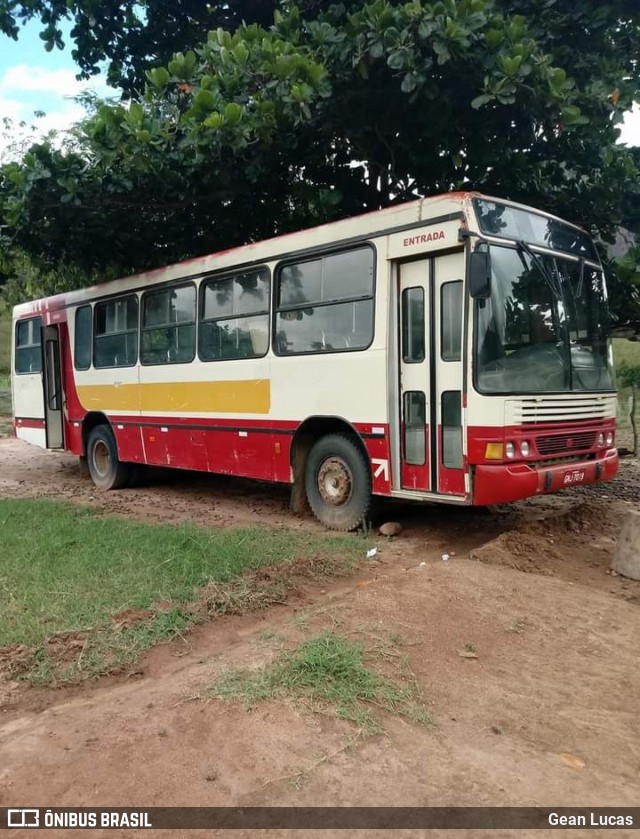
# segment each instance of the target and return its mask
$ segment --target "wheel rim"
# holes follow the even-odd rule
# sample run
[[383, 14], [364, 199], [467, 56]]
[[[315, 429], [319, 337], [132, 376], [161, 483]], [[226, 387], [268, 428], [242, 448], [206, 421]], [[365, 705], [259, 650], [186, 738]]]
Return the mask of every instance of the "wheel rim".
[[108, 447], [103, 441], [99, 440], [95, 444], [93, 450], [93, 463], [96, 471], [100, 477], [105, 477], [108, 475], [110, 468], [110, 459]]
[[317, 481], [318, 489], [323, 501], [331, 506], [336, 507], [344, 505], [351, 498], [353, 483], [352, 474], [346, 462], [340, 458], [335, 456], [326, 459], [321, 465], [318, 472]]

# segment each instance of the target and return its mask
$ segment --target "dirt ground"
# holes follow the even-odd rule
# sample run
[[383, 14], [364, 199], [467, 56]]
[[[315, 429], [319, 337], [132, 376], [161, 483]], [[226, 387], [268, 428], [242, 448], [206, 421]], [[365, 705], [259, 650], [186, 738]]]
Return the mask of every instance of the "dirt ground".
[[[354, 577], [306, 590], [291, 602], [255, 616], [222, 618], [193, 630], [182, 642], [155, 648], [130, 673], [70, 689], [45, 691], [10, 682], [0, 683], [0, 805], [87, 806], [352, 806], [637, 806], [640, 783], [640, 740], [638, 644], [640, 639], [640, 583], [607, 574], [622, 517], [640, 503], [640, 467], [627, 459], [616, 482], [505, 506], [493, 511], [386, 504], [380, 519], [401, 521], [404, 531], [394, 541], [373, 535], [363, 546], [363, 559]], [[428, 729], [380, 712], [385, 734], [360, 738], [353, 724], [288, 703], [269, 702], [247, 711], [241, 706], [203, 698], [209, 684], [230, 666], [258, 666], [286, 648], [327, 627], [367, 646], [396, 633], [436, 725]], [[165, 522], [189, 521], [215, 526], [262, 522], [319, 530], [314, 520], [289, 514], [287, 488], [195, 474], [157, 475], [147, 486], [102, 495], [82, 476], [75, 458], [40, 451], [10, 438], [0, 438], [0, 497], [63, 497], [120, 515]], [[488, 831], [432, 832], [428, 836], [491, 836]], [[365, 560], [364, 551], [375, 543], [379, 551], [374, 560]], [[476, 659], [459, 655], [472, 644]], [[276, 831], [259, 831], [262, 838], [284, 835]], [[319, 829], [313, 837], [336, 835]]]

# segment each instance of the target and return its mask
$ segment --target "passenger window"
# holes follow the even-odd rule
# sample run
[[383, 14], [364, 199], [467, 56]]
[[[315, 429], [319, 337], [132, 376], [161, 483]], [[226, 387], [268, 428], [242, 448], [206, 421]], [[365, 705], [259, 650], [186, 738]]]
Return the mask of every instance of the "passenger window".
[[198, 346], [199, 356], [202, 360], [213, 360], [251, 358], [261, 357], [267, 354], [269, 341], [270, 273], [265, 267], [227, 277], [208, 281], [202, 287]]
[[137, 360], [138, 328], [138, 300], [135, 295], [97, 303], [94, 310], [94, 364], [95, 368], [134, 366]]
[[337, 352], [367, 348], [373, 339], [374, 314], [374, 251], [369, 247], [361, 247], [350, 251], [283, 266], [278, 273], [278, 308], [276, 316], [275, 351], [281, 355], [304, 353]]
[[19, 374], [36, 373], [41, 372], [42, 366], [41, 341], [41, 317], [36, 317], [16, 322], [15, 341], [15, 372]]
[[191, 362], [195, 356], [196, 318], [196, 290], [194, 284], [190, 284], [144, 293], [142, 305], [142, 324], [140, 357], [141, 363], [146, 365], [184, 363]]
[[74, 365], [76, 370], [85, 370], [89, 368], [91, 364], [92, 326], [92, 311], [90, 305], [86, 305], [77, 309], [75, 315], [74, 358]]

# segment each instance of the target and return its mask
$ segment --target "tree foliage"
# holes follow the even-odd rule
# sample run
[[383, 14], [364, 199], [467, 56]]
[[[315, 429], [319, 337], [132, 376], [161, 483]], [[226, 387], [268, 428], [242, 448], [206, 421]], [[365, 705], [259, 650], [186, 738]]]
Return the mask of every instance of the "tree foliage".
[[167, 64], [175, 52], [185, 51], [203, 40], [208, 30], [220, 27], [235, 30], [244, 20], [268, 26], [273, 22], [275, 0], [244, 0], [231, 3], [199, 0], [63, 0], [0, 0], [0, 32], [17, 39], [22, 24], [31, 20], [39, 20], [42, 26], [40, 37], [48, 51], [66, 46], [63, 32], [65, 23], [71, 23], [70, 36], [74, 58], [82, 77], [87, 78], [98, 73], [103, 62], [107, 63], [107, 79], [112, 84], [130, 94], [144, 90], [145, 70], [152, 64]]
[[[298, 7], [284, 2], [217, 4], [173, 3], [176, 18], [185, 10], [182, 29], [162, 2], [102, 4], [48, 0], [27, 3], [0, 0], [0, 23], [6, 31], [20, 13], [38, 14], [54, 31], [64, 8], [72, 10], [79, 65], [88, 74], [105, 55], [111, 62], [112, 79], [127, 82], [131, 100], [115, 105], [99, 104], [64, 148], [48, 142], [33, 146], [22, 160], [0, 169], [0, 210], [5, 254], [16, 248], [51, 265], [68, 264], [87, 270], [129, 270], [156, 265], [372, 209], [426, 194], [467, 187], [539, 206], [578, 223], [606, 240], [623, 220], [640, 217], [640, 159], [616, 143], [618, 123], [640, 94], [640, 11], [635, 0], [613, 0], [605, 6], [592, 0], [569, 6], [562, 0], [407, 0], [346, 0], [340, 3], [307, 0]], [[84, 47], [78, 28], [86, 16], [86, 38], [103, 39], [100, 53]], [[146, 16], [145, 47], [136, 52], [126, 38], [144, 37], [134, 16]], [[141, 90], [142, 69], [151, 55], [164, 59], [177, 45], [181, 48], [171, 59], [147, 70]], [[124, 18], [112, 30], [103, 19], [118, 5]], [[205, 35], [211, 20], [237, 28], [233, 35], [221, 27]]]

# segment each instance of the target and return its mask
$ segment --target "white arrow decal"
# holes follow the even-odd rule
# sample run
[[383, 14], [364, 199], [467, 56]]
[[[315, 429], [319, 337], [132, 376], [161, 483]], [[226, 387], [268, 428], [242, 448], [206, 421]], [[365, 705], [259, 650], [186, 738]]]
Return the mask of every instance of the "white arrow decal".
[[377, 467], [374, 472], [374, 478], [380, 477], [381, 472], [385, 481], [389, 481], [389, 461], [386, 459], [372, 459], [372, 464]]

